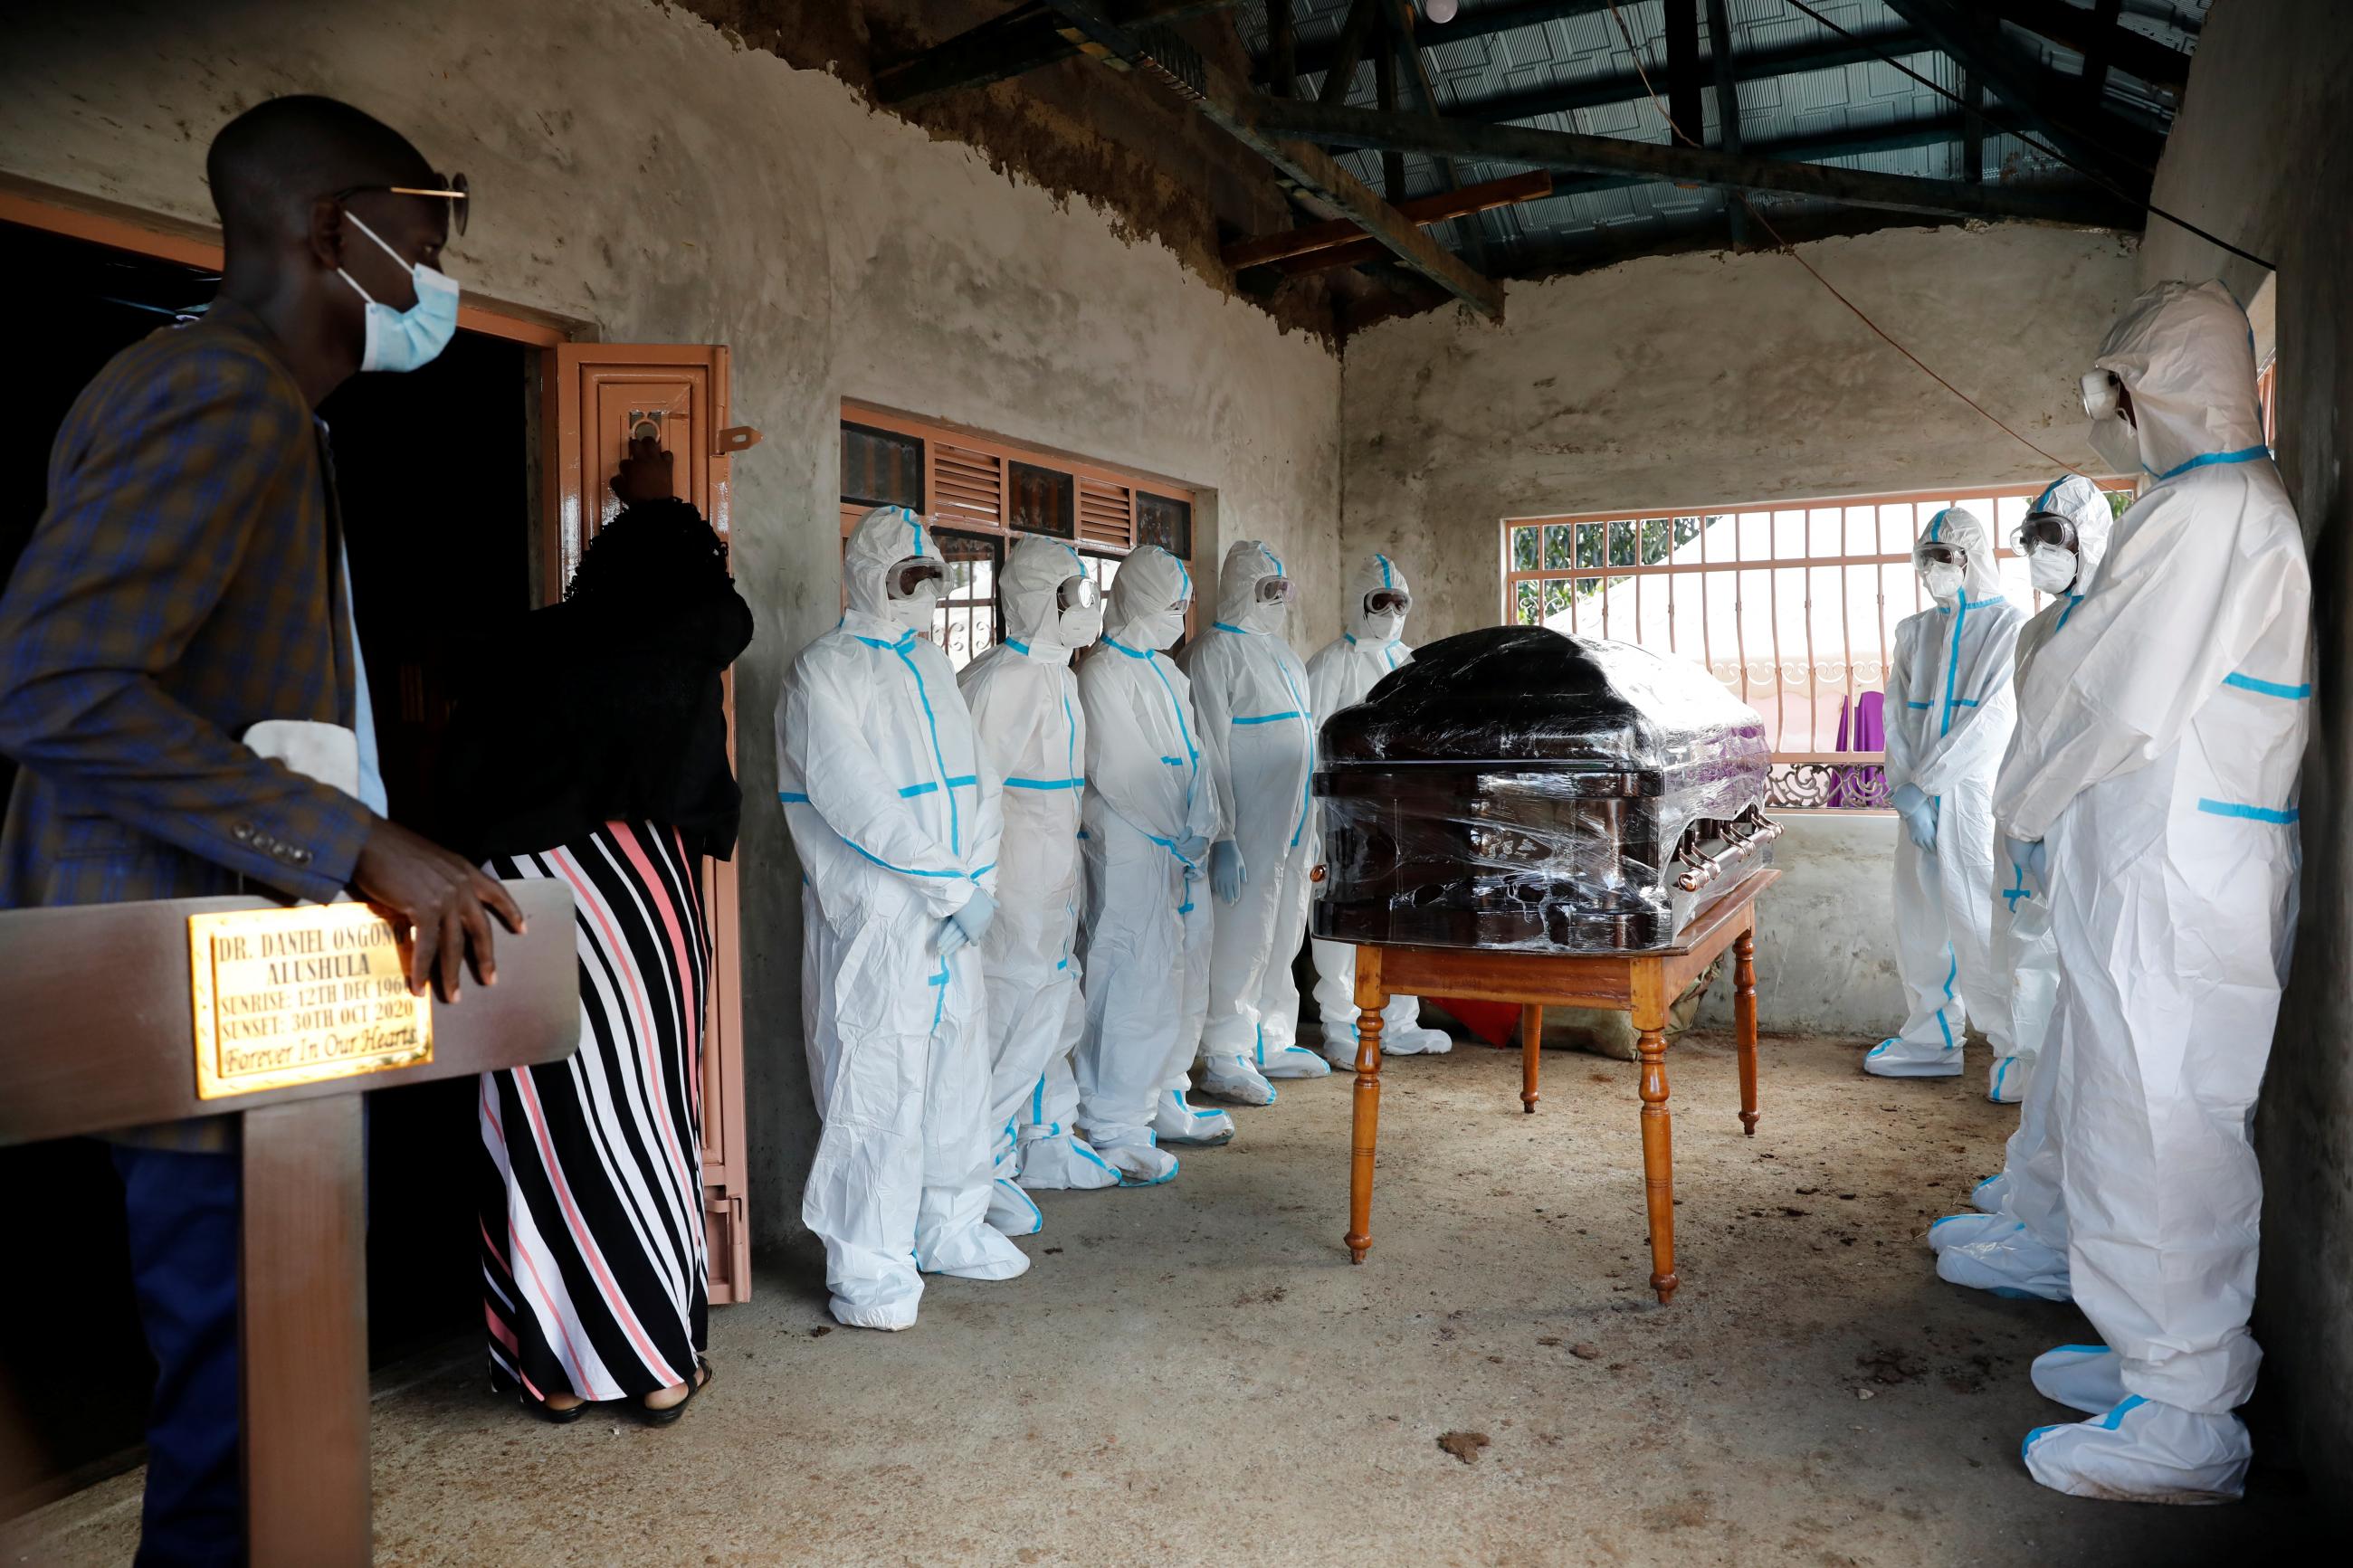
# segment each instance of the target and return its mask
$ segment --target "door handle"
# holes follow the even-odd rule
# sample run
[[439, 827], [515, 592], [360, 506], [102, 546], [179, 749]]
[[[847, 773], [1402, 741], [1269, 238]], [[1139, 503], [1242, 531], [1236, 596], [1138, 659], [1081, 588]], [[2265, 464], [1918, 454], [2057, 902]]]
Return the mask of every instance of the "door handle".
[[720, 430], [715, 435], [713, 456], [725, 456], [749, 449], [763, 439], [763, 433], [750, 426], [739, 426]]

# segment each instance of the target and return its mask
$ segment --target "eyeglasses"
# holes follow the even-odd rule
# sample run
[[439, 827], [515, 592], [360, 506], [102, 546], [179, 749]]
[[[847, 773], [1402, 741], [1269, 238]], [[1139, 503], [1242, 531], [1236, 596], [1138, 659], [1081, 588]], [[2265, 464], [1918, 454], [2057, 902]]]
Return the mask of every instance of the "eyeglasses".
[[892, 568], [886, 578], [890, 596], [894, 599], [906, 599], [915, 597], [926, 584], [937, 587], [944, 579], [944, 568], [938, 561], [929, 558], [918, 557], [902, 560]]
[[1100, 603], [1102, 596], [1100, 586], [1092, 579], [1082, 575], [1064, 580], [1058, 592], [1058, 606], [1062, 611], [1094, 609]]
[[1967, 552], [1959, 547], [1947, 543], [1931, 542], [1919, 543], [1915, 548], [1915, 563], [1935, 563], [1957, 565], [1967, 562]]
[[346, 187], [334, 193], [333, 199], [340, 203], [359, 193], [375, 192], [414, 196], [445, 198], [450, 203], [450, 226], [455, 234], [462, 237], [467, 230], [470, 202], [467, 176], [459, 173], [450, 174], [438, 187], [417, 187], [375, 184], [364, 184]]
[[1398, 589], [1374, 590], [1364, 597], [1366, 613], [1376, 615], [1404, 615], [1409, 610], [1411, 600], [1408, 591]]
[[1262, 604], [1282, 604], [1287, 605], [1293, 602], [1296, 595], [1295, 585], [1288, 577], [1270, 576], [1260, 580], [1256, 591], [1257, 600]]
[[2049, 512], [2034, 512], [2028, 516], [2017, 533], [2016, 543], [2021, 552], [2029, 552], [2037, 545], [2055, 545], [2072, 552], [2078, 551], [2078, 533], [2074, 521], [2062, 515]]

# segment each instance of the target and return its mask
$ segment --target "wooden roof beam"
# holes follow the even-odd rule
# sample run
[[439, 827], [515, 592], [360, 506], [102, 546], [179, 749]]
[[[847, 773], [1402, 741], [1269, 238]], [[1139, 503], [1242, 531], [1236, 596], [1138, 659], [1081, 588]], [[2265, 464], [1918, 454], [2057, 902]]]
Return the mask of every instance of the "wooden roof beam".
[[[1069, 35], [1068, 23], [1040, 0], [1030, 0], [877, 73], [872, 89], [879, 102], [900, 110], [913, 110], [947, 95], [1021, 75], [1081, 53], [1080, 44]], [[1117, 9], [1129, 23], [1169, 22], [1229, 8], [1235, 0], [1128, 0]]]
[[[1532, 171], [1499, 179], [1414, 198], [1397, 204], [1400, 215], [1419, 225], [1430, 225], [1494, 208], [1539, 199], [1552, 193], [1554, 182], [1548, 172]], [[1238, 241], [1225, 247], [1221, 255], [1227, 266], [1236, 270], [1283, 262], [1364, 241], [1362, 228], [1350, 219], [1303, 226], [1284, 233]], [[1387, 253], [1376, 245], [1367, 260]]]
[[1399, 150], [1514, 164], [1564, 173], [1631, 176], [1644, 180], [1795, 195], [1853, 205], [1961, 216], [2098, 226], [2138, 227], [2139, 208], [2102, 195], [2059, 190], [1979, 185], [1777, 160], [1769, 157], [1458, 120], [1381, 115], [1368, 110], [1257, 99], [1248, 107], [1260, 136], [1300, 136], [1325, 145]]
[[1476, 272], [1346, 171], [1320, 148], [1270, 132], [1261, 123], [1261, 110], [1270, 104], [1321, 114], [1351, 113], [1318, 104], [1262, 98], [1166, 31], [1141, 32], [1121, 22], [1111, 0], [1047, 0], [1105, 59], [1155, 79], [1271, 164], [1285, 183], [1303, 197], [1354, 223], [1405, 265], [1490, 317], [1501, 318], [1504, 296], [1501, 286]]

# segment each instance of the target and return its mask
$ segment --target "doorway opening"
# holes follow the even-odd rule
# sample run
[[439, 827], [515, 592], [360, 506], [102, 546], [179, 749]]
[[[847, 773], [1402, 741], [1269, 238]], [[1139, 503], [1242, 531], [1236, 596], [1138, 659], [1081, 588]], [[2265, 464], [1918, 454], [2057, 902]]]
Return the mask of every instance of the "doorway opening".
[[[430, 784], [440, 737], [459, 692], [497, 630], [537, 604], [539, 349], [463, 329], [439, 359], [409, 374], [355, 376], [319, 408], [330, 429], [351, 567], [353, 604], [393, 820], [430, 834], [439, 817]], [[25, 1507], [136, 1462], [152, 1371], [133, 1306], [116, 1179], [103, 1142], [78, 1140], [0, 1150], [0, 1192], [45, 1194], [44, 1201], [11, 1205], [0, 1225], [0, 1255], [39, 1259], [49, 1289], [0, 1293], [0, 1408], [32, 1447], [8, 1473], [27, 1479], [30, 1494], [0, 1501]], [[13, 222], [0, 222], [0, 272], [43, 308], [26, 316], [33, 366], [0, 437], [0, 582], [3, 585], [43, 513], [50, 444], [80, 390], [118, 351], [209, 305], [219, 279], [211, 270]], [[371, 1363], [378, 1366], [480, 1329], [475, 1081], [462, 1079], [370, 1093], [368, 1280]], [[14, 784], [14, 766], [0, 758], [0, 803]]]

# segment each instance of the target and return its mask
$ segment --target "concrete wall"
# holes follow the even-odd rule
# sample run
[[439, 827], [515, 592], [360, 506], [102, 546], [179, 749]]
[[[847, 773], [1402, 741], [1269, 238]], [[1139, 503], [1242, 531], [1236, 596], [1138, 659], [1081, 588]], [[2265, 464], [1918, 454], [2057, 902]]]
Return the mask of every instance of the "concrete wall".
[[[1506, 516], [1788, 500], [1958, 484], [2045, 480], [2054, 466], [1996, 430], [1882, 342], [1786, 255], [1710, 253], [1641, 259], [1602, 271], [1513, 287], [1501, 326], [1447, 311], [1381, 324], [1351, 339], [1345, 352], [1343, 545], [1350, 556], [1376, 548], [1395, 553], [1415, 578], [1417, 640], [1493, 624], [1501, 612], [1499, 521]], [[2022, 433], [2068, 463], [2089, 462], [2076, 384], [2082, 361], [2134, 284], [2130, 243], [2107, 234], [2007, 226], [1983, 229], [1891, 230], [1800, 247], [1808, 260], [1898, 340]]]
[[[1756, 964], [1759, 1027], [1852, 1037], [1858, 1047], [1882, 1039], [1900, 1026], [1906, 1008], [1892, 942], [1892, 868], [1898, 821], [1891, 812], [1838, 811], [1780, 813], [1787, 830], [1772, 847], [1781, 876], [1760, 901]], [[1701, 1022], [1725, 1027], [1732, 1022], [1729, 969], [1703, 1003]]]
[[[209, 135], [236, 111], [277, 92], [320, 91], [345, 98], [406, 131], [437, 164], [470, 174], [480, 210], [446, 269], [488, 295], [575, 318], [607, 341], [731, 343], [735, 419], [764, 430], [765, 444], [735, 463], [735, 567], [759, 629], [739, 670], [745, 975], [755, 1236], [769, 1244], [798, 1230], [799, 1187], [814, 1136], [799, 1034], [797, 873], [774, 799], [772, 703], [790, 656], [839, 614], [837, 404], [845, 395], [1161, 473], [1214, 489], [1200, 522], [1204, 560], [1222, 537], [1265, 536], [1313, 583], [1336, 572], [1338, 365], [1325, 348], [1190, 276], [1166, 249], [1131, 241], [1107, 216], [993, 171], [979, 153], [864, 108], [838, 79], [734, 47], [702, 19], [638, 0], [571, 0], [484, 6], [454, 0], [333, 5], [249, 1], [201, 6], [94, 0], [16, 19], [0, 77], [0, 167], [176, 219], [211, 220], [201, 161]], [[1312, 596], [1299, 635], [1314, 642], [1337, 634], [1330, 595]]]
[[[2300, 802], [2304, 866], [2298, 939], [2256, 1125], [2265, 1179], [2264, 1243], [2255, 1328], [2268, 1356], [2259, 1397], [2266, 1431], [2290, 1438], [2295, 1460], [2339, 1509], [2353, 1466], [2353, 1015], [2346, 993], [2353, 973], [2353, 826], [2347, 792], [2353, 776], [2353, 265], [2347, 257], [2348, 212], [2353, 212], [2353, 142], [2346, 125], [2353, 79], [2353, 18], [2339, 0], [2219, 0], [2199, 43], [2183, 109], [2158, 171], [2156, 201], [2277, 265], [2274, 313], [2281, 371], [2277, 457], [2312, 550], [2317, 688]], [[2263, 270], [2153, 218], [2141, 264], [2143, 281], [2221, 276], [2243, 300], [2254, 298]]]

